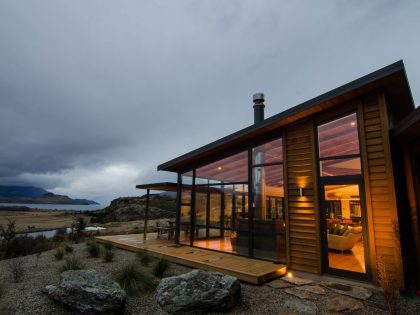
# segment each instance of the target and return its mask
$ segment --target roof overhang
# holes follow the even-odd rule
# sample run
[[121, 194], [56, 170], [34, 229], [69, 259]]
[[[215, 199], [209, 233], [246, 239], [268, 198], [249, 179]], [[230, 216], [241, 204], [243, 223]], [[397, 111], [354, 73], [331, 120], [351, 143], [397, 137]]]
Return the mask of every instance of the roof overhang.
[[194, 165], [198, 164], [202, 161], [208, 159], [209, 156], [220, 155], [229, 150], [244, 148], [254, 139], [261, 137], [273, 130], [277, 130], [296, 121], [301, 120], [313, 114], [332, 107], [374, 90], [383, 89], [392, 111], [393, 115], [397, 122], [401, 120], [414, 110], [414, 104], [403, 62], [399, 61], [392, 64], [307, 101], [266, 119], [204, 146], [169, 161], [158, 166], [158, 170], [178, 172], [183, 172], [189, 170]]
[[177, 189], [177, 183], [169, 182], [159, 182], [161, 183], [156, 183], [144, 184], [136, 185], [136, 188], [139, 189], [151, 190], [158, 191], [176, 191]]
[[420, 107], [418, 107], [408, 115], [402, 120], [392, 129], [392, 133], [400, 142], [409, 143], [414, 141], [417, 142], [420, 135]]

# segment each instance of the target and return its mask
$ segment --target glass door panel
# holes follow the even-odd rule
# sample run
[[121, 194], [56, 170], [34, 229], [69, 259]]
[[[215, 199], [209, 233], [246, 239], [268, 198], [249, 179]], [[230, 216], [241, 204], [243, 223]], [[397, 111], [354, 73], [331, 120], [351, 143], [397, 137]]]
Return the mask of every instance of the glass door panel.
[[323, 224], [324, 246], [325, 259], [327, 269], [362, 274], [366, 274], [365, 249], [365, 228], [363, 213], [361, 206], [360, 188], [360, 184], [326, 184], [322, 186], [323, 200], [323, 208], [324, 220]]

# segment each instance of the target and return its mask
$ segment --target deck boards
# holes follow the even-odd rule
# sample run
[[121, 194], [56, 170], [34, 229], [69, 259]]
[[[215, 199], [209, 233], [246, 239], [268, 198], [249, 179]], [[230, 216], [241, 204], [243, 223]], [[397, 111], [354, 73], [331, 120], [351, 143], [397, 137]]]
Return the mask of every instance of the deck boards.
[[115, 247], [133, 251], [147, 250], [153, 257], [164, 258], [169, 261], [190, 267], [211, 271], [215, 271], [237, 277], [239, 280], [255, 284], [260, 284], [277, 277], [284, 275], [287, 269], [285, 265], [279, 264], [275, 264], [270, 262], [237, 256], [231, 254], [221, 253], [193, 247], [176, 245], [171, 242], [163, 240], [158, 240], [153, 234], [146, 243], [142, 243], [142, 235], [136, 234], [131, 235], [123, 235], [101, 236], [96, 237], [98, 242], [111, 242]]

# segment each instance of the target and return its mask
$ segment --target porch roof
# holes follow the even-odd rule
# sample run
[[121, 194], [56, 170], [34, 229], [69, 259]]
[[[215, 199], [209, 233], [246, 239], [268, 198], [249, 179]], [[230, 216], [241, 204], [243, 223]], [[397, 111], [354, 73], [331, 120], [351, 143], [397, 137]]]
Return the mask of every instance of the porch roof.
[[138, 189], [142, 189], [160, 191], [176, 191], [177, 189], [177, 183], [169, 182], [160, 182], [158, 183], [142, 184], [136, 185], [137, 190]]
[[337, 105], [373, 90], [379, 89], [383, 89], [391, 108], [391, 110], [397, 122], [401, 120], [414, 110], [414, 104], [406, 74], [404, 65], [402, 60], [401, 60], [390, 65], [362, 77], [289, 109], [211, 143], [162, 164], [158, 166], [158, 170], [178, 172], [188, 171], [192, 165], [203, 163], [211, 157], [225, 155], [230, 152], [246, 148], [251, 142], [261, 138], [274, 130], [278, 130], [284, 126], [295, 122], [315, 113]]

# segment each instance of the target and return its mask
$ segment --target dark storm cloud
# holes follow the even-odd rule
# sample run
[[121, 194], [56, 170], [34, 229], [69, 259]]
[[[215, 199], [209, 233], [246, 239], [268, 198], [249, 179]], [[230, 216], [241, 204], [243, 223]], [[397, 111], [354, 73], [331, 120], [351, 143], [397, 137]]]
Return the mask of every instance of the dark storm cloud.
[[155, 1], [13, 1], [0, 3], [0, 183], [33, 184], [78, 197], [96, 198], [105, 202], [120, 195], [136, 195], [135, 184], [155, 180], [175, 180], [174, 174], [156, 173], [156, 165], [252, 123], [251, 93], [262, 91], [267, 95], [267, 117], [399, 59], [405, 60], [415, 100], [419, 93], [420, 69], [418, 33], [420, 8], [418, 1], [334, 1], [322, 2], [296, 1], [286, 4], [275, 1]]

